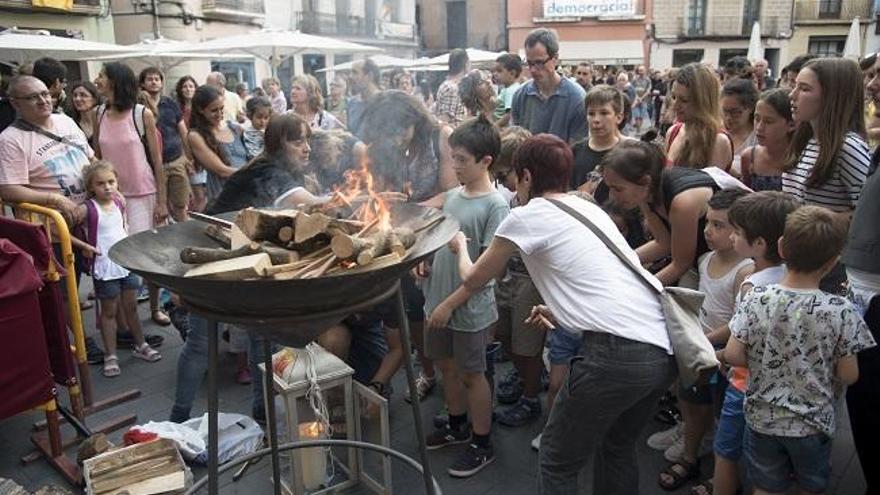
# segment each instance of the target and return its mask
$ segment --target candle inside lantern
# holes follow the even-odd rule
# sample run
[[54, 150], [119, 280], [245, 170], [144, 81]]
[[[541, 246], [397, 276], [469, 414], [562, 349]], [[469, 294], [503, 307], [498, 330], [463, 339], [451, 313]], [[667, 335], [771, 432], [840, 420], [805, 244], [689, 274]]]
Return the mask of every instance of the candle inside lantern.
[[[302, 462], [301, 469], [304, 488], [310, 490], [314, 490], [321, 487], [324, 484], [326, 476], [326, 465], [327, 459], [324, 447], [311, 447], [309, 448], [300, 449]], [[324, 427], [318, 422], [308, 422], [298, 424], [299, 440], [303, 441], [314, 440], [318, 440], [324, 438]]]

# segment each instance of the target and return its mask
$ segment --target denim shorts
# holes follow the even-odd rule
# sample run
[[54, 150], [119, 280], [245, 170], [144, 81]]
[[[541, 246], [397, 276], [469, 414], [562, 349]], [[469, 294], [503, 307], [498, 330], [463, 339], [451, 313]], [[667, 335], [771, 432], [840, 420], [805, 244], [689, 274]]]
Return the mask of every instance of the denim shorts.
[[568, 365], [573, 357], [579, 354], [584, 340], [583, 333], [577, 333], [571, 332], [558, 326], [555, 330], [548, 332], [549, 358], [551, 365]]
[[714, 454], [734, 462], [739, 461], [742, 456], [745, 429], [744, 402], [745, 394], [729, 384], [725, 395], [714, 439]]
[[141, 284], [141, 279], [133, 273], [129, 273], [126, 277], [118, 279], [108, 280], [94, 280], [94, 290], [96, 299], [101, 300], [115, 299], [125, 290], [136, 290], [140, 288]]
[[831, 437], [821, 433], [804, 437], [782, 437], [763, 434], [747, 428], [745, 447], [748, 474], [754, 486], [763, 490], [776, 493], [786, 492], [792, 483], [796, 483], [799, 488], [805, 491], [815, 493], [824, 493], [828, 487], [831, 469], [830, 463]]

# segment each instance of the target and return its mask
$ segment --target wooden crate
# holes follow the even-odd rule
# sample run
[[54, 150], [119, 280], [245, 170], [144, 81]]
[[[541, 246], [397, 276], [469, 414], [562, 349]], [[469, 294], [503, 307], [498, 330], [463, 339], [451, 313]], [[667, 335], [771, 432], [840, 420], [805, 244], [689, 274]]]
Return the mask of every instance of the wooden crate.
[[123, 492], [130, 495], [179, 494], [184, 493], [186, 486], [186, 467], [173, 441], [166, 439], [159, 439], [154, 441], [135, 445], [108, 452], [85, 461], [83, 467], [87, 495], [115, 495]]

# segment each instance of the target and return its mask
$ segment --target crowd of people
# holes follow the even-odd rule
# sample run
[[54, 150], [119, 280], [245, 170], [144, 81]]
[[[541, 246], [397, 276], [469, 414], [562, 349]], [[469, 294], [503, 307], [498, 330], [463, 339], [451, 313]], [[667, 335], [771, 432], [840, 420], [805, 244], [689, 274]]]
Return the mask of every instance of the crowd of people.
[[[450, 52], [448, 73], [436, 92], [402, 68], [384, 72], [370, 59], [355, 61], [348, 77], [332, 78], [326, 96], [314, 75], [293, 76], [287, 96], [277, 78], [267, 78], [256, 91], [229, 90], [223, 73], [210, 73], [203, 84], [187, 75], [171, 86], [157, 67], [135, 73], [124, 63], [106, 63], [95, 81], [67, 84], [63, 65], [51, 59], [36, 60], [30, 72], [9, 79], [6, 93], [17, 115], [0, 134], [0, 197], [6, 203], [30, 202], [59, 209], [77, 236], [77, 278], [89, 272], [101, 310], [99, 325], [103, 350], [92, 343], [89, 357], [109, 378], [121, 374], [117, 346], [128, 339], [136, 358], [156, 362], [160, 339], [143, 333], [136, 309], [142, 282], [106, 256], [110, 246], [123, 237], [171, 222], [185, 221], [192, 210], [212, 214], [253, 206], [290, 206], [325, 203], [348, 171], [369, 160], [378, 190], [403, 192], [400, 199], [439, 209], [460, 223], [462, 232], [403, 280], [404, 298], [420, 367], [416, 393], [421, 401], [441, 382], [445, 405], [426, 440], [429, 450], [464, 445], [447, 472], [454, 477], [470, 477], [494, 461], [493, 429], [516, 428], [546, 418], [543, 433], [534, 439], [542, 493], [576, 493], [580, 468], [592, 461], [594, 494], [639, 493], [635, 441], [655, 413], [673, 424], [647, 439], [671, 463], [658, 477], [659, 486], [671, 491], [696, 481], [691, 493], [782, 493], [795, 484], [805, 494], [828, 490], [838, 399], [845, 392], [853, 437], [870, 494], [880, 489], [880, 452], [872, 439], [880, 435], [880, 333], [880, 181], [868, 139], [879, 135], [880, 59], [796, 57], [774, 81], [765, 62], [736, 57], [719, 70], [697, 62], [661, 73], [639, 65], [632, 71], [560, 64], [558, 36], [550, 29], [536, 29], [525, 38], [524, 56], [501, 54], [490, 71], [473, 70], [464, 49]], [[319, 337], [319, 344], [352, 364], [356, 378], [387, 398], [403, 357], [399, 323], [385, 304], [351, 316]], [[687, 286], [705, 293], [699, 320], [722, 365], [708, 384], [679, 385], [664, 313], [656, 293], [664, 286]], [[175, 324], [185, 341], [179, 362], [172, 421], [187, 420], [207, 367], [207, 321], [145, 284], [151, 319], [161, 325]], [[253, 384], [253, 417], [265, 422], [261, 380], [254, 380], [264, 346], [246, 324], [227, 327], [239, 382]], [[512, 360], [512, 372], [496, 380], [493, 363], [502, 356]], [[701, 460], [714, 454], [713, 478], [699, 481]]]

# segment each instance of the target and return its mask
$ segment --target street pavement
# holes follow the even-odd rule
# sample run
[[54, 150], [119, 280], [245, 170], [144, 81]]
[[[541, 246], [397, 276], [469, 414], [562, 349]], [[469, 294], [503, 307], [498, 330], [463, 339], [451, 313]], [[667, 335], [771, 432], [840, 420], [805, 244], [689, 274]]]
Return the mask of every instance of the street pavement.
[[[148, 363], [134, 358], [125, 350], [120, 350], [121, 376], [110, 379], [101, 375], [99, 366], [91, 366], [95, 397], [99, 399], [133, 388], [141, 389], [141, 398], [91, 417], [87, 421], [92, 426], [120, 414], [136, 413], [140, 423], [167, 420], [174, 398], [176, 366], [182, 343], [174, 327], [158, 327], [150, 321], [146, 302], [139, 309], [147, 333], [161, 333], [166, 341], [159, 349], [163, 357], [158, 363]], [[463, 446], [455, 446], [429, 453], [431, 465], [444, 493], [483, 495], [537, 494], [537, 453], [529, 448], [530, 440], [541, 431], [541, 422], [537, 422], [517, 429], [494, 425], [493, 440], [497, 457], [495, 462], [473, 477], [461, 480], [449, 477], [445, 472]], [[0, 422], [0, 478], [9, 478], [32, 491], [51, 483], [66, 487], [62, 479], [43, 459], [23, 467], [18, 459], [33, 449], [29, 439], [30, 425], [44, 416], [39, 411], [20, 415]], [[832, 449], [832, 481], [829, 495], [862, 495], [866, 490], [860, 466], [855, 454], [848, 418], [841, 403], [837, 433]], [[390, 407], [391, 446], [415, 459], [419, 457], [410, 406], [403, 399], [405, 380], [402, 370], [394, 379], [394, 393]], [[235, 383], [235, 363], [233, 355], [223, 353], [219, 375], [221, 411], [249, 414], [251, 387]], [[668, 494], [658, 486], [657, 475], [667, 464], [661, 453], [649, 449], [644, 442], [648, 435], [666, 427], [652, 420], [645, 428], [638, 446], [640, 494]], [[271, 494], [269, 459], [265, 458], [253, 467], [237, 483], [224, 476], [221, 494]], [[398, 461], [392, 467], [393, 492], [401, 494], [424, 493], [421, 477]], [[436, 390], [422, 405], [423, 424], [430, 426], [433, 415], [442, 408], [441, 390]], [[99, 341], [95, 328], [95, 310], [89, 310], [84, 313], [87, 334], [92, 334]], [[193, 415], [202, 414], [206, 408], [204, 390], [195, 402]], [[582, 493], [587, 493], [589, 477], [586, 469], [581, 476]], [[701, 463], [704, 474], [711, 473], [711, 461], [708, 456]], [[112, 442], [121, 443], [122, 430], [109, 435]], [[503, 375], [510, 365], [502, 362], [497, 376]], [[346, 493], [371, 493], [360, 486]], [[205, 474], [204, 468], [194, 468], [197, 479]], [[688, 487], [670, 493], [690, 493]], [[75, 448], [67, 452], [75, 457]]]

